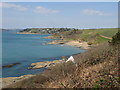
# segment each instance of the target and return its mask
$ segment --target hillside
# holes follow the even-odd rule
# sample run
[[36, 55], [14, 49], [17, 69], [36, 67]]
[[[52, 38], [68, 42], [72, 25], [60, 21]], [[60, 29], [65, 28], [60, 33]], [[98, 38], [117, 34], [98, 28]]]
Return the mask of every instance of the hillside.
[[69, 41], [73, 40], [81, 42], [82, 41], [84, 41], [91, 45], [92, 44], [97, 44], [109, 41], [113, 38], [111, 37], [114, 36], [118, 30], [118, 28], [113, 28], [97, 29], [82, 29], [66, 28], [29, 28], [22, 30], [19, 32], [17, 33], [19, 34], [51, 34], [53, 35], [49, 37], [52, 38], [50, 37], [60, 39], [62, 40]]
[[77, 66], [73, 63], [71, 62], [58, 64], [57, 66], [52, 67], [48, 69], [44, 72], [42, 73], [22, 81], [8, 86], [8, 87], [13, 88], [111, 88], [115, 90], [114, 88], [118, 88], [120, 86], [119, 79], [118, 69], [119, 70], [118, 60], [119, 54], [118, 56], [119, 51], [118, 51], [120, 40], [120, 33], [118, 32], [113, 38], [110, 43], [102, 44], [90, 49], [89, 50], [85, 52], [80, 54], [74, 55], [75, 63], [76, 61]]
[[68, 31], [59, 33], [53, 35], [54, 38], [57, 38], [67, 40], [73, 40], [82, 41], [86, 41], [90, 44], [96, 44], [104, 42], [109, 41], [113, 38], [111, 37], [114, 36], [118, 30], [117, 28], [111, 28], [109, 29], [91, 29], [77, 30]]
[[108, 29], [91, 29], [77, 30], [68, 31], [54, 34], [52, 35], [54, 39], [55, 38], [66, 40], [73, 40], [80, 41], [78, 42], [85, 41], [89, 43], [87, 44], [97, 44], [109, 41], [113, 38], [111, 37], [114, 36], [118, 30], [117, 28], [109, 28], [111, 29], [107, 28]]
[[19, 32], [17, 33], [22, 34], [52, 34], [59, 33], [65, 31], [76, 30], [78, 29], [70, 28], [27, 28], [23, 30], [22, 30]]

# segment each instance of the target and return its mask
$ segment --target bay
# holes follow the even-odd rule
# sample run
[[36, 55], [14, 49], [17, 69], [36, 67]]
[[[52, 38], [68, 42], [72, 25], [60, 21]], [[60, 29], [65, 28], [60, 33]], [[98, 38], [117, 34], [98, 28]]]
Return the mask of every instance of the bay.
[[64, 45], [49, 45], [45, 44], [47, 43], [53, 40], [54, 39], [45, 39], [42, 37], [46, 37], [50, 35], [31, 34], [16, 34], [16, 31], [10, 30], [12, 31], [3, 31], [2, 34], [2, 65], [12, 64], [13, 63], [22, 63], [10, 68], [3, 68], [2, 71], [2, 77], [14, 77], [24, 75], [31, 74], [35, 74], [41, 72], [45, 70], [45, 68], [40, 69], [28, 70], [27, 67], [32, 63], [44, 61], [50, 61], [59, 59], [62, 56], [70, 56], [70, 55], [82, 52], [84, 52], [84, 50], [83, 49], [79, 49], [75, 47]]

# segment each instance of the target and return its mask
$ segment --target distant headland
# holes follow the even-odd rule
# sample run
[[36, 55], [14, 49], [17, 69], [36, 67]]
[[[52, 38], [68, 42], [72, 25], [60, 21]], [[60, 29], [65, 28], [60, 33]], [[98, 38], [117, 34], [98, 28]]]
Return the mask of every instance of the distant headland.
[[79, 29], [71, 28], [28, 28], [24, 29], [17, 33], [20, 34], [50, 34], [59, 33], [65, 31], [77, 30]]

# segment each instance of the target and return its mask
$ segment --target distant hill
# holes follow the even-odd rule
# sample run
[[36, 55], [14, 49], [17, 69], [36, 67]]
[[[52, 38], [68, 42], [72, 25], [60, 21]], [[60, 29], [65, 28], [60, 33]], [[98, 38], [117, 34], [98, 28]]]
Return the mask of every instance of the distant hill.
[[5, 31], [9, 31], [6, 29], [0, 29], [0, 30]]
[[12, 30], [16, 31], [14, 30], [19, 31], [22, 29], [0, 29], [0, 30], [5, 31], [14, 31]]
[[28, 28], [26, 29], [25, 29], [19, 32], [20, 33], [22, 34], [23, 32], [23, 34], [26, 33], [28, 34], [33, 33], [46, 34], [50, 34], [59, 33], [65, 31], [77, 30], [78, 29], [70, 28]]

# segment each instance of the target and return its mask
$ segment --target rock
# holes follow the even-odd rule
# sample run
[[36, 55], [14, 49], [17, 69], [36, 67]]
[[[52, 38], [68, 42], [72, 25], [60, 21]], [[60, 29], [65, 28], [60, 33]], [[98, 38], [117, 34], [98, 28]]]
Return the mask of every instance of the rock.
[[49, 44], [64, 44], [68, 41], [60, 40], [54, 40], [48, 43]]
[[87, 42], [72, 41], [70, 41], [64, 44], [72, 46], [74, 46], [78, 48], [89, 49], [90, 47], [89, 48], [90, 44], [89, 46]]
[[55, 37], [51, 36], [47, 36], [49, 37], [42, 37], [45, 39], [55, 39]]
[[14, 64], [10, 64], [2, 66], [4, 68], [9, 68], [19, 64], [22, 64], [20, 63], [12, 63]]
[[17, 82], [31, 77], [34, 76], [36, 76], [31, 74], [29, 75], [25, 75], [17, 77], [12, 77], [0, 78], [1, 79], [3, 80], [0, 81], [0, 85], [1, 83], [3, 88], [5, 87], [6, 87], [6, 86]]
[[61, 40], [54, 40], [48, 43], [49, 44], [62, 44], [72, 46], [74, 46], [78, 48], [88, 49], [92, 46], [90, 44], [89, 46], [87, 42], [74, 41]]
[[29, 68], [28, 66], [28, 69], [38, 69], [42, 68], [47, 67], [47, 68], [55, 65], [59, 63], [64, 62], [64, 60], [55, 60], [53, 61], [47, 61], [34, 63], [31, 64]]

